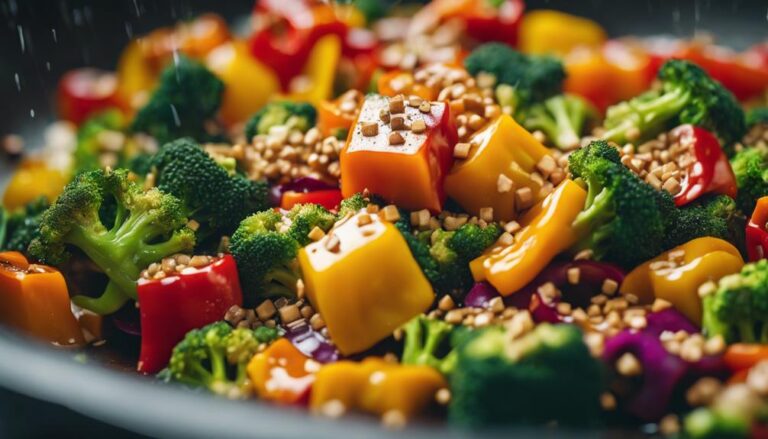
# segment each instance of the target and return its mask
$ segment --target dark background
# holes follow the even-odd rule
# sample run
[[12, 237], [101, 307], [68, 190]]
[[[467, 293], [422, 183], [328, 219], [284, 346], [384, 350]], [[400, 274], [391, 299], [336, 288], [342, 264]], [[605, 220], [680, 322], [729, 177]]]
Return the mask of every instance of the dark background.
[[[122, 48], [132, 36], [142, 34], [159, 25], [165, 25], [211, 9], [229, 18], [247, 15], [253, 5], [253, 0], [221, 0], [217, 1], [187, 0], [155, 1], [139, 0], [0, 0], [0, 136], [10, 133], [39, 134], [39, 129], [52, 119], [52, 97], [58, 77], [69, 68], [92, 66], [113, 69]], [[529, 9], [546, 7], [572, 12], [592, 17], [601, 23], [612, 36], [630, 34], [665, 34], [689, 38], [701, 30], [717, 34], [720, 42], [742, 49], [756, 40], [768, 38], [768, 1], [684, 0], [627, 0], [623, 1], [527, 0]], [[62, 407], [32, 400], [21, 395], [0, 389], [0, 437], [66, 437], [76, 435], [81, 437], [106, 436], [117, 438], [132, 436], [124, 432], [87, 419]], [[12, 361], [0, 353], [0, 361]]]

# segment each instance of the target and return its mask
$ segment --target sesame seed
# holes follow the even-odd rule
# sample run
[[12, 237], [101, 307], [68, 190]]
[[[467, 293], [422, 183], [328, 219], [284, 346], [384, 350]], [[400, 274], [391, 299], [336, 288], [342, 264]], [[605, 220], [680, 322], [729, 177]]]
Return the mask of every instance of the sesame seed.
[[430, 102], [426, 101], [422, 101], [418, 108], [420, 112], [425, 113], [429, 113], [431, 110], [431, 106]]
[[381, 210], [381, 217], [386, 221], [391, 222], [395, 222], [400, 219], [400, 215], [398, 210], [396, 206], [392, 205], [388, 205]]
[[514, 237], [511, 233], [507, 232], [503, 232], [499, 237], [497, 241], [498, 244], [504, 246], [509, 246], [515, 243]]
[[316, 226], [309, 232], [308, 237], [313, 241], [317, 241], [321, 239], [325, 236], [325, 232], [321, 229]]
[[403, 130], [407, 129], [406, 123], [405, 122], [405, 118], [402, 116], [395, 116], [391, 118], [391, 126], [392, 130]]
[[301, 318], [301, 314], [299, 308], [294, 304], [284, 306], [279, 309], [280, 318], [283, 323], [286, 324], [293, 322]]
[[523, 187], [515, 191], [515, 201], [517, 206], [519, 210], [523, 210], [528, 208], [532, 206], [534, 200], [533, 197], [533, 193], [530, 187]]
[[510, 221], [504, 225], [504, 230], [509, 233], [513, 234], [519, 231], [522, 227], [518, 222], [514, 221]]
[[357, 216], [357, 223], [358, 227], [364, 226], [372, 223], [372, 219], [370, 215], [366, 213], [363, 213]]
[[579, 283], [580, 277], [580, 269], [577, 267], [572, 267], [567, 270], [567, 277], [568, 281], [570, 284], [575, 285]]
[[483, 127], [486, 121], [483, 117], [476, 114], [474, 114], [469, 117], [468, 121], [468, 125], [471, 129], [476, 131]]
[[339, 238], [335, 235], [331, 234], [332, 235], [327, 235], [324, 246], [327, 250], [334, 253], [339, 251], [340, 247], [340, 242]]
[[426, 124], [423, 120], [419, 119], [412, 122], [411, 129], [415, 134], [420, 134], [426, 131]]
[[438, 303], [438, 308], [443, 311], [449, 311], [455, 308], [455, 303], [452, 297], [451, 296], [446, 294], [446, 295], [442, 297]]
[[492, 207], [484, 207], [479, 209], [479, 218], [487, 222], [492, 222], [493, 220], [494, 212]]
[[389, 110], [391, 114], [396, 114], [403, 113], [405, 109], [404, 100], [401, 94], [389, 100]]
[[256, 313], [260, 320], [265, 321], [270, 319], [274, 316], [277, 311], [274, 304], [271, 300], [265, 300], [255, 309]]
[[618, 288], [618, 284], [615, 280], [611, 279], [605, 279], [602, 285], [602, 287], [601, 291], [605, 294], [609, 295], [613, 295], [617, 290]]
[[449, 404], [451, 399], [451, 393], [449, 389], [445, 388], [442, 388], [437, 391], [435, 395], [435, 399], [437, 403], [444, 406]]
[[428, 225], [431, 217], [430, 212], [426, 209], [422, 209], [422, 210], [411, 212], [411, 224], [420, 227], [424, 227]]
[[390, 112], [386, 109], [381, 109], [379, 115], [381, 121], [385, 123], [389, 123], [390, 121]]
[[621, 375], [630, 377], [640, 375], [643, 371], [642, 366], [638, 359], [631, 353], [627, 352], [620, 357], [616, 362], [616, 369]]
[[422, 103], [423, 103], [423, 99], [422, 98], [418, 96], [412, 95], [411, 97], [410, 95], [408, 102], [407, 101], [408, 106], [415, 108], [419, 108]]

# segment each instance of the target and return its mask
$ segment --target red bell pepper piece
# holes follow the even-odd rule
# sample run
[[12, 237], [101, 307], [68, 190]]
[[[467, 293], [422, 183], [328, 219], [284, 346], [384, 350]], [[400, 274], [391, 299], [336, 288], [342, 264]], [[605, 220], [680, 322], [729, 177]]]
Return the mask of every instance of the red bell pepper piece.
[[259, 0], [255, 7], [255, 21], [268, 24], [252, 34], [249, 44], [253, 56], [271, 66], [277, 74], [284, 90], [288, 91], [291, 80], [301, 73], [313, 47], [320, 38], [331, 34], [339, 36], [342, 41], [346, 41], [347, 26], [337, 18], [331, 5], [318, 4], [314, 5], [308, 0]]
[[474, 14], [469, 14], [465, 19], [467, 35], [481, 42], [496, 41], [502, 42], [514, 47], [517, 43], [518, 37], [518, 28], [526, 6], [522, 0], [504, 0], [497, 8], [495, 14], [489, 15], [480, 11]]
[[225, 255], [207, 266], [197, 269], [189, 268], [190, 272], [186, 272], [158, 280], [139, 279], [137, 290], [139, 302], [142, 340], [138, 371], [149, 374], [158, 372], [167, 365], [174, 347], [190, 330], [198, 328], [222, 319], [229, 308], [234, 305], [242, 306], [242, 294], [236, 264], [231, 255]]
[[63, 76], [58, 85], [57, 103], [59, 116], [78, 125], [90, 115], [98, 111], [111, 107], [119, 106], [117, 95], [118, 85], [117, 77], [114, 73], [91, 68], [81, 68], [70, 71]]
[[746, 228], [746, 234], [747, 250], [750, 261], [756, 261], [765, 258], [768, 253], [768, 232], [766, 229], [766, 224], [768, 221], [768, 197], [761, 197], [758, 201]]
[[285, 210], [289, 210], [294, 206], [298, 204], [318, 204], [329, 210], [336, 210], [343, 199], [340, 189], [331, 189], [329, 190], [323, 190], [308, 192], [304, 192], [288, 191], [283, 193], [280, 207]]
[[688, 148], [694, 159], [684, 172], [679, 193], [675, 195], [674, 200], [677, 207], [682, 206], [696, 199], [706, 193], [722, 194], [735, 198], [737, 189], [735, 176], [728, 160], [715, 136], [704, 129], [690, 125], [683, 125], [674, 129], [671, 134], [675, 141]]
[[727, 367], [734, 373], [750, 369], [760, 361], [768, 360], [768, 346], [759, 344], [737, 343], [728, 346], [724, 354], [723, 359]]

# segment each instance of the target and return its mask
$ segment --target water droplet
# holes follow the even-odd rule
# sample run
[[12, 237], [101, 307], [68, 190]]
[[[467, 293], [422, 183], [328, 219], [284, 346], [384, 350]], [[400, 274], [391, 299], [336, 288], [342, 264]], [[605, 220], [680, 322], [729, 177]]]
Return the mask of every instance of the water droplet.
[[20, 92], [21, 90], [20, 78], [19, 73], [14, 73], [14, 78], [17, 90]]
[[48, 72], [49, 71], [50, 73], [51, 69], [51, 65], [50, 61], [46, 61], [45, 65]]
[[133, 0], [134, 9], [135, 11], [136, 17], [140, 17], [141, 15], [140, 6], [139, 8], [138, 0]]
[[58, 42], [57, 32], [55, 28], [52, 28], [51, 31], [53, 40], [55, 43], [59, 43]]
[[175, 125], [178, 127], [182, 126], [181, 125], [181, 122], [176, 108], [172, 103], [170, 106], [174, 120]]
[[25, 53], [26, 49], [24, 33], [23, 29], [21, 25], [17, 25], [17, 30], [19, 38], [21, 50], [22, 54]]
[[32, 107], [32, 109], [30, 109], [30, 116], [31, 118], [35, 118], [35, 111]]
[[12, 16], [16, 16], [18, 12], [18, 6], [16, 0], [10, 0], [8, 3], [10, 13]]
[[133, 31], [131, 23], [130, 23], [126, 21], [124, 24], [126, 34], [129, 39], [133, 39], [134, 34]]

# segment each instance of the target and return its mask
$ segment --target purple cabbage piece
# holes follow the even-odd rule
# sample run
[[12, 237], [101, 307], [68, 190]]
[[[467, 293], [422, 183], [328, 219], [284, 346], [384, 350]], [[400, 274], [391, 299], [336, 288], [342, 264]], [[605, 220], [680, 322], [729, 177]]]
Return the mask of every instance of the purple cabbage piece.
[[659, 419], [667, 412], [667, 408], [674, 394], [675, 389], [688, 371], [688, 365], [679, 357], [668, 353], [657, 336], [644, 332], [633, 332], [625, 330], [606, 341], [603, 353], [603, 359], [607, 364], [612, 365], [625, 353], [630, 352], [639, 360], [643, 368], [642, 383], [638, 391], [626, 401], [625, 410], [629, 413], [645, 421], [653, 421]]
[[316, 191], [325, 190], [338, 189], [338, 186], [330, 184], [321, 180], [309, 177], [301, 177], [288, 183], [272, 187], [270, 191], [270, 200], [274, 206], [280, 206], [283, 194], [288, 191], [301, 192], [307, 193]]
[[132, 301], [122, 307], [122, 308], [110, 316], [113, 324], [120, 331], [133, 336], [141, 336], [141, 328], [139, 311]]
[[320, 332], [316, 331], [309, 325], [303, 325], [296, 328], [287, 330], [285, 337], [292, 342], [294, 346], [304, 354], [311, 357], [320, 363], [331, 363], [339, 360], [340, 354], [336, 347], [324, 336]]
[[487, 282], [479, 282], [472, 287], [467, 294], [464, 300], [464, 305], [468, 307], [486, 308], [491, 300], [496, 297], [500, 297], [500, 295], [496, 289]]
[[[584, 307], [588, 305], [592, 296], [602, 288], [603, 282], [607, 279], [612, 279], [620, 285], [626, 275], [623, 270], [613, 264], [586, 260], [555, 262], [545, 268], [535, 279], [522, 289], [509, 297], [510, 304], [514, 306], [526, 304], [522, 308], [527, 306], [525, 299], [529, 301], [531, 297], [541, 285], [551, 282], [562, 291], [568, 302], [578, 306]], [[568, 281], [568, 271], [573, 268], [578, 268], [580, 272], [579, 284], [573, 285]]]
[[667, 351], [659, 337], [663, 331], [675, 332], [681, 330], [691, 333], [699, 333], [698, 329], [678, 311], [672, 308], [664, 310], [646, 315], [647, 326], [641, 331], [624, 330], [606, 341], [603, 352], [603, 361], [611, 367], [625, 353], [630, 352], [639, 360], [643, 368], [642, 382], [638, 390], [625, 401], [624, 408], [628, 413], [644, 421], [656, 421], [665, 414], [677, 391], [705, 376], [723, 377], [728, 373], [722, 355], [706, 356], [695, 362], [689, 362]]

